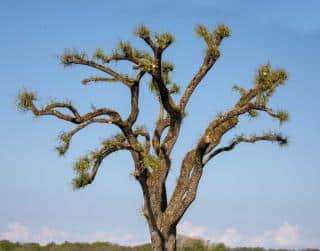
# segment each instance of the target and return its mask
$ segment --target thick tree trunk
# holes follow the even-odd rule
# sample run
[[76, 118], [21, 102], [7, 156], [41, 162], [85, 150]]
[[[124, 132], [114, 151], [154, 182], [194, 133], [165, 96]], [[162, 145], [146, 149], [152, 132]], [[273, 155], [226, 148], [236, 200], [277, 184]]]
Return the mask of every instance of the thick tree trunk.
[[174, 226], [169, 233], [162, 234], [162, 233], [152, 230], [150, 231], [151, 235], [151, 239], [153, 251], [176, 251], [176, 229]]
[[164, 250], [172, 251], [176, 251], [176, 227], [172, 227], [171, 230], [165, 239], [165, 247], [166, 249]]

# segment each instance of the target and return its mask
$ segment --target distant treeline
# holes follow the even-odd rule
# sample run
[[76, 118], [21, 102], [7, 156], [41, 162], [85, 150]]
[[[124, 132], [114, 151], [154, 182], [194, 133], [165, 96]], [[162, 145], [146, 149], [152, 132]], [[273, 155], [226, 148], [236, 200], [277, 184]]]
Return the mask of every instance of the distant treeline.
[[[106, 242], [86, 243], [73, 243], [67, 242], [60, 244], [50, 243], [46, 245], [41, 245], [37, 243], [25, 243], [11, 242], [3, 239], [0, 243], [0, 251], [152, 251], [151, 244], [146, 244], [132, 247], [122, 246]], [[177, 251], [290, 251], [286, 249], [266, 249], [259, 247], [246, 247], [232, 248], [228, 247], [221, 243], [215, 244], [209, 243], [199, 239], [185, 238], [179, 238]], [[299, 249], [302, 251], [320, 251], [320, 249]]]

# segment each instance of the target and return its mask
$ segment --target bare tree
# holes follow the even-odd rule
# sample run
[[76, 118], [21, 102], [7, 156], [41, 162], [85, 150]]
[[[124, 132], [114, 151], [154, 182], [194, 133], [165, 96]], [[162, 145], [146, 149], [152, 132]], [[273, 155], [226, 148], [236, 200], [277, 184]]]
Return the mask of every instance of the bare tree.
[[[240, 116], [247, 115], [255, 117], [262, 112], [282, 122], [288, 121], [288, 114], [284, 111], [275, 111], [268, 107], [268, 102], [278, 86], [283, 85], [287, 77], [287, 73], [281, 69], [272, 69], [269, 64], [263, 65], [259, 68], [252, 88], [247, 89], [234, 85], [235, 90], [239, 92], [240, 98], [231, 109], [218, 115], [207, 127], [193, 149], [187, 152], [181, 164], [180, 173], [171, 198], [167, 198], [166, 185], [166, 180], [171, 167], [171, 154], [177, 140], [185, 113], [186, 107], [194, 91], [208, 72], [214, 65], [220, 56], [219, 46], [225, 38], [230, 36], [230, 29], [224, 25], [219, 25], [212, 32], [202, 25], [196, 27], [196, 32], [206, 45], [206, 51], [201, 65], [186, 87], [177, 103], [172, 96], [179, 92], [179, 86], [171, 81], [170, 75], [174, 68], [173, 64], [163, 60], [162, 56], [164, 51], [174, 42], [174, 37], [168, 33], [159, 34], [151, 32], [146, 26], [142, 25], [137, 28], [135, 35], [144, 40], [150, 51], [139, 50], [135, 48], [128, 42], [120, 42], [118, 47], [110, 54], [105, 54], [103, 50], [99, 49], [90, 57], [85, 53], [70, 50], [66, 50], [61, 57], [61, 61], [65, 66], [80, 65], [98, 70], [104, 75], [92, 77], [82, 80], [83, 85], [99, 83], [118, 82], [129, 88], [131, 95], [131, 110], [128, 118], [123, 118], [117, 111], [107, 108], [95, 108], [90, 112], [82, 114], [69, 102], [51, 102], [41, 108], [37, 107], [35, 103], [37, 99], [35, 94], [25, 90], [19, 93], [18, 106], [22, 111], [30, 111], [36, 116], [52, 116], [75, 124], [75, 128], [69, 132], [60, 135], [61, 145], [57, 148], [59, 155], [64, 155], [68, 149], [73, 136], [88, 126], [96, 123], [112, 125], [119, 128], [120, 133], [111, 138], [104, 140], [100, 148], [78, 159], [74, 165], [76, 176], [73, 181], [74, 188], [81, 188], [93, 182], [103, 160], [111, 154], [121, 150], [130, 151], [134, 164], [134, 176], [142, 188], [144, 203], [143, 213], [148, 223], [153, 249], [158, 251], [163, 250], [176, 250], [176, 226], [188, 208], [196, 198], [197, 190], [205, 165], [217, 155], [232, 150], [240, 143], [254, 143], [258, 141], [278, 142], [281, 146], [287, 144], [287, 139], [277, 133], [265, 133], [248, 137], [242, 135], [234, 138], [230, 145], [220, 146], [221, 138], [238, 125]], [[156, 93], [159, 106], [159, 115], [155, 123], [154, 131], [150, 133], [146, 128], [135, 125], [139, 112], [139, 90], [141, 81], [145, 76], [149, 76], [151, 89]], [[131, 65], [135, 75], [131, 76], [120, 73], [111, 68], [109, 62], [124, 61]]]

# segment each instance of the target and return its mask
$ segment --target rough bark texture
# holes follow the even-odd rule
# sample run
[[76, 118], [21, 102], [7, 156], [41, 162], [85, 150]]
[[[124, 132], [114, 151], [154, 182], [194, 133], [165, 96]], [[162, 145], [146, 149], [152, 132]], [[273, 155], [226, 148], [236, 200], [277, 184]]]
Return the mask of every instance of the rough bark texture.
[[[283, 122], [289, 117], [284, 111], [275, 112], [267, 106], [270, 98], [278, 86], [283, 84], [288, 76], [282, 69], [271, 69], [270, 65], [263, 65], [258, 71], [255, 82], [250, 90], [236, 86], [235, 90], [239, 91], [240, 98], [231, 109], [219, 115], [208, 126], [194, 147], [187, 152], [181, 164], [180, 173], [172, 196], [168, 199], [166, 188], [166, 180], [171, 167], [171, 154], [177, 140], [185, 114], [185, 109], [194, 91], [213, 66], [220, 56], [219, 47], [224, 38], [230, 35], [229, 29], [223, 25], [219, 25], [214, 31], [210, 31], [204, 26], [197, 26], [197, 33], [205, 41], [207, 48], [204, 59], [199, 69], [186, 87], [179, 101], [175, 103], [173, 96], [177, 91], [177, 86], [171, 83], [169, 75], [174, 66], [162, 59], [163, 51], [174, 41], [173, 36], [167, 33], [159, 34], [153, 34], [144, 26], [138, 27], [137, 35], [144, 40], [151, 50], [151, 54], [134, 48], [128, 43], [120, 42], [118, 49], [108, 56], [100, 49], [90, 58], [85, 54], [67, 50], [61, 58], [63, 65], [82, 65], [98, 70], [107, 75], [100, 77], [90, 77], [83, 80], [83, 84], [102, 82], [118, 82], [129, 88], [131, 96], [131, 110], [127, 118], [123, 118], [117, 111], [107, 108], [95, 108], [91, 111], [83, 115], [69, 102], [52, 102], [40, 108], [35, 105], [36, 97], [33, 93], [26, 91], [19, 93], [18, 107], [24, 111], [30, 110], [36, 116], [53, 116], [77, 125], [72, 131], [60, 134], [61, 145], [56, 148], [61, 156], [68, 150], [72, 137], [81, 130], [94, 123], [113, 125], [119, 128], [120, 133], [111, 138], [104, 140], [101, 147], [90, 154], [82, 157], [75, 164], [74, 169], [77, 174], [73, 184], [77, 188], [84, 187], [93, 182], [104, 158], [111, 154], [120, 150], [130, 151], [134, 164], [134, 175], [142, 189], [144, 201], [143, 213], [148, 223], [153, 249], [157, 251], [167, 250], [172, 251], [176, 250], [177, 225], [196, 197], [199, 184], [205, 165], [216, 156], [221, 153], [232, 150], [240, 143], [254, 143], [258, 141], [265, 141], [278, 142], [281, 146], [288, 141], [279, 134], [270, 133], [248, 137], [238, 136], [227, 146], [220, 146], [221, 138], [238, 125], [240, 116], [247, 115], [255, 117], [259, 111]], [[159, 115], [152, 135], [143, 127], [134, 126], [139, 114], [139, 88], [143, 77], [149, 75], [153, 89], [156, 94], [159, 105]], [[130, 63], [137, 72], [135, 77], [130, 77], [117, 72], [109, 67], [108, 63], [121, 60]]]

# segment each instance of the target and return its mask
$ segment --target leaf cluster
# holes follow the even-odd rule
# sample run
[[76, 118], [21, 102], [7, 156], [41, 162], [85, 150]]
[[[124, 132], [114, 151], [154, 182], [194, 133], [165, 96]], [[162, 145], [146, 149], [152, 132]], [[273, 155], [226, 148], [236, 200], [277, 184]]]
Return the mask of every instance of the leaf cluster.
[[75, 49], [65, 49], [64, 53], [60, 56], [60, 62], [65, 66], [69, 66], [73, 64], [74, 60], [75, 59], [84, 60], [88, 58], [87, 53], [85, 51], [81, 51], [81, 52]]
[[174, 36], [171, 34], [167, 32], [161, 33], [152, 33], [149, 29], [149, 28], [142, 24], [143, 25], [138, 26], [138, 27], [135, 32], [136, 35], [141, 38], [148, 41], [150, 44], [155, 43], [157, 47], [163, 50], [165, 49], [172, 44], [175, 40]]
[[[181, 89], [180, 85], [172, 81], [171, 74], [171, 73], [174, 69], [174, 64], [171, 64], [173, 63], [167, 61], [163, 61], [161, 66], [162, 68], [162, 78], [164, 83], [168, 89], [169, 93], [172, 94], [179, 94]], [[157, 86], [157, 84], [151, 79], [149, 82], [149, 90], [157, 96], [159, 96], [159, 92]]]
[[142, 161], [142, 165], [144, 168], [148, 168], [151, 172], [157, 171], [160, 167], [160, 159], [157, 157], [151, 154], [146, 154], [145, 156], [144, 154]]
[[196, 28], [196, 33], [199, 37], [203, 38], [207, 45], [207, 52], [211, 57], [217, 59], [220, 55], [220, 51], [218, 47], [219, 43], [220, 42], [222, 38], [228, 37], [232, 34], [231, 33], [230, 29], [225, 25], [221, 24], [216, 27], [213, 31], [209, 31], [207, 27], [203, 25], [198, 25]]
[[126, 138], [125, 137], [122, 133], [118, 134], [117, 134], [112, 137], [107, 139], [102, 142], [102, 144], [104, 147], [106, 151], [108, 151], [114, 149], [119, 149], [121, 144], [125, 142]]
[[173, 40], [175, 40], [173, 35], [169, 33], [165, 32], [166, 33], [159, 34], [155, 34], [156, 41], [159, 47], [163, 50], [165, 49], [175, 41]]
[[65, 132], [62, 132], [59, 136], [60, 145], [56, 147], [57, 153], [58, 151], [59, 156], [64, 156], [67, 151], [68, 150], [70, 145], [71, 139], [72, 138], [70, 134]]
[[93, 162], [93, 158], [90, 158], [89, 154], [81, 157], [74, 163], [73, 168], [77, 176], [74, 178], [72, 184], [75, 189], [83, 188], [85, 186], [89, 184], [91, 180], [89, 172], [91, 166]]
[[32, 106], [33, 102], [37, 100], [37, 97], [35, 93], [30, 91], [24, 90], [18, 93], [17, 101], [17, 105], [18, 109], [19, 110], [23, 112], [30, 110], [31, 106]]
[[274, 69], [276, 70], [271, 69], [271, 68], [270, 64], [264, 64], [266, 65], [262, 65], [258, 71], [255, 81], [255, 84], [258, 88], [259, 92], [256, 98], [256, 102], [257, 104], [266, 105], [269, 99], [273, 94], [277, 87], [281, 85], [284, 85], [286, 80], [288, 79], [288, 75], [286, 71], [282, 69]]
[[[288, 75], [286, 71], [282, 69], [272, 69], [270, 64], [265, 64], [258, 69], [256, 77], [254, 81], [254, 85], [253, 89], [248, 90], [238, 85], [233, 85], [233, 90], [239, 93], [241, 96], [240, 105], [242, 101], [244, 103], [248, 102], [247, 95], [254, 90], [256, 91], [254, 103], [259, 106], [266, 107], [270, 99], [273, 95], [278, 87], [285, 84], [286, 80], [288, 79]], [[281, 124], [289, 120], [289, 113], [283, 110], [279, 110], [272, 116], [279, 120]], [[248, 115], [253, 118], [258, 117], [258, 112], [255, 110], [249, 110]]]

